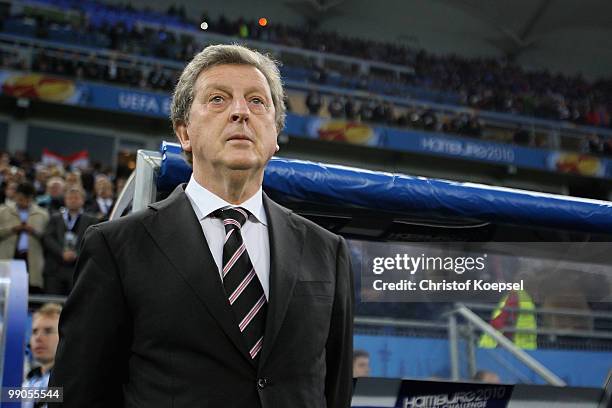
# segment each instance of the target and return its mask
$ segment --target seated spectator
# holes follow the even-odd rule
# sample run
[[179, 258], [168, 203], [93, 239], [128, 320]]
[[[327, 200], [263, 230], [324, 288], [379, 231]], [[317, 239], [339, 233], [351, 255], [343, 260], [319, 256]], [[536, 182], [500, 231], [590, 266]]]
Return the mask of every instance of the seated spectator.
[[72, 276], [78, 253], [79, 245], [86, 230], [89, 226], [96, 224], [98, 220], [95, 216], [84, 213], [83, 208], [85, 200], [85, 193], [81, 186], [73, 185], [67, 189], [64, 200], [66, 205], [61, 211], [51, 216], [43, 237], [43, 243], [45, 250], [45, 261], [44, 274], [45, 292], [49, 294], [68, 295], [72, 288]]
[[370, 99], [366, 101], [362, 101], [362, 102], [359, 109], [359, 114], [361, 121], [366, 122], [373, 122], [374, 118], [374, 110], [376, 106], [376, 105], [373, 99]]
[[330, 114], [331, 117], [336, 119], [338, 118], [342, 118], [344, 115], [344, 109], [345, 111], [344, 104], [342, 98], [338, 95], [334, 95], [334, 96], [328, 105], [328, 110]]
[[386, 124], [390, 125], [394, 123], [395, 119], [395, 110], [394, 106], [391, 102], [385, 101], [383, 105], [383, 122]]
[[423, 127], [423, 119], [422, 117], [423, 113], [421, 110], [415, 109], [410, 109], [406, 114], [408, 118], [408, 126], [409, 126], [415, 129], [418, 129]]
[[366, 377], [370, 375], [369, 354], [366, 350], [354, 350], [353, 355], [353, 378]]
[[[30, 346], [36, 366], [28, 372], [22, 386], [40, 389], [47, 389], [51, 370], [53, 369], [59, 338], [58, 327], [60, 314], [62, 309], [60, 305], [51, 303], [45, 304], [33, 314], [32, 321], [32, 330], [30, 340]], [[34, 408], [46, 406], [36, 402], [22, 402], [22, 408]]]
[[603, 153], [603, 144], [601, 138], [596, 134], [589, 134], [586, 139], [586, 146], [584, 153], [592, 153], [599, 154]]
[[422, 125], [425, 130], [433, 131], [437, 130], [438, 121], [436, 113], [431, 109], [427, 109], [421, 116]]
[[399, 114], [396, 118], [395, 124], [400, 127], [407, 127], [409, 124], [409, 114], [406, 112], [402, 114]]
[[376, 123], [383, 123], [385, 120], [385, 107], [382, 101], [383, 100], [377, 100], [375, 105], [374, 107], [372, 121]]
[[322, 104], [321, 96], [319, 92], [312, 90], [307, 94], [306, 101], [306, 105], [308, 109], [310, 115], [319, 115]]
[[346, 119], [352, 121], [356, 119], [357, 117], [357, 112], [355, 103], [354, 99], [350, 96], [347, 97], [344, 107]]
[[29, 277], [30, 293], [41, 293], [43, 285], [42, 271], [44, 262], [42, 240], [43, 233], [48, 222], [49, 216], [46, 210], [33, 203], [35, 191], [33, 185], [29, 183], [22, 183], [17, 186], [15, 197], [15, 203], [0, 206], [0, 259], [20, 259], [25, 261]]
[[480, 119], [479, 119], [475, 116], [471, 116], [468, 121], [467, 125], [465, 129], [465, 134], [472, 137], [478, 138], [482, 137], [482, 125]]
[[47, 186], [45, 194], [36, 198], [36, 201], [39, 206], [45, 208], [50, 213], [54, 213], [60, 210], [64, 205], [64, 200], [65, 182], [63, 178], [56, 176], [50, 178], [47, 182]]

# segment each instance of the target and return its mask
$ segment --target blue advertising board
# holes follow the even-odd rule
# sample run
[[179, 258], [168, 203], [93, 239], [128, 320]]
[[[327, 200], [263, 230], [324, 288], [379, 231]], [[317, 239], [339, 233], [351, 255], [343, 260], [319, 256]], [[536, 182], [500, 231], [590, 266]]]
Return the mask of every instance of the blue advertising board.
[[[571, 153], [519, 146], [433, 132], [414, 130], [402, 130], [342, 120], [334, 120], [288, 113], [285, 131], [291, 136], [355, 144], [398, 151], [476, 161], [502, 165], [601, 178], [612, 178], [612, 160], [587, 154]], [[171, 98], [167, 93], [138, 90], [132, 88], [59, 78], [52, 75], [0, 70], [1, 93], [12, 96], [133, 114], [163, 118], [169, 118]]]

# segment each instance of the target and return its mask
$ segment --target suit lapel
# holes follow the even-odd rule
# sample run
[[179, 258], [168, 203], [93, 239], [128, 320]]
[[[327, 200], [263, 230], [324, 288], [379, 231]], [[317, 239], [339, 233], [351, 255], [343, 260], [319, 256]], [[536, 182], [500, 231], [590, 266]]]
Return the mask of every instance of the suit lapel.
[[235, 346], [250, 363], [254, 365], [247, 350], [222, 285], [217, 266], [208, 246], [199, 221], [184, 190], [184, 184], [178, 186], [170, 196], [164, 200], [149, 206], [158, 213], [144, 221], [145, 227], [160, 249], [170, 261], [176, 270], [191, 288]]
[[277, 336], [286, 314], [298, 276], [298, 272], [304, 241], [304, 233], [303, 226], [295, 224], [291, 212], [277, 204], [264, 194], [263, 201], [268, 219], [270, 248], [270, 282], [269, 305], [266, 320], [266, 326], [264, 336], [264, 342], [259, 366], [263, 366], [266, 359], [270, 354]]
[[57, 236], [62, 244], [64, 241], [66, 229], [65, 222], [63, 216], [60, 216], [60, 220], [56, 224], [56, 232]]

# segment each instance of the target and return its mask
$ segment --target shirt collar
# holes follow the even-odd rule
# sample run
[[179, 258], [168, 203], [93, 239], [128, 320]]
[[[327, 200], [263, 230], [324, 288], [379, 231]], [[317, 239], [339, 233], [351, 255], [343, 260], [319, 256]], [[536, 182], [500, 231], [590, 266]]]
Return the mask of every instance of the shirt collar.
[[193, 205], [199, 220], [202, 220], [210, 215], [215, 211], [222, 208], [239, 206], [249, 211], [251, 215], [255, 217], [257, 221], [267, 226], [267, 219], [263, 205], [263, 194], [261, 186], [254, 195], [244, 202], [238, 205], [234, 205], [229, 203], [220, 197], [211, 192], [199, 184], [192, 175], [186, 187], [185, 192], [189, 198]]

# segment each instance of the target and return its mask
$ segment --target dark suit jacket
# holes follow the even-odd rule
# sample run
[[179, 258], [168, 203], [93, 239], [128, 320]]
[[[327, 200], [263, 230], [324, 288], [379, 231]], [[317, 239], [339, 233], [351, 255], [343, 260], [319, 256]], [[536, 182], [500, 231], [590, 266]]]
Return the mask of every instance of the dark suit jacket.
[[353, 284], [347, 247], [344, 240], [282, 207], [264, 196], [264, 205], [269, 223], [270, 247], [270, 294], [263, 348], [258, 367], [251, 361], [224, 293], [218, 271], [183, 185], [177, 188], [167, 199], [149, 206], [147, 210], [110, 222], [91, 227], [86, 234], [75, 274], [75, 286], [60, 317], [60, 342], [50, 386], [64, 386], [64, 408], [126, 407], [299, 408], [341, 408], [350, 406], [352, 379], [352, 322]]
[[[50, 218], [45, 230], [43, 237], [43, 244], [45, 251], [45, 258], [44, 275], [57, 273], [63, 268], [73, 269], [74, 265], [66, 265], [63, 261], [63, 257], [65, 234], [67, 230], [62, 213], [55, 213]], [[86, 213], [82, 213], [76, 223], [73, 231], [77, 237], [77, 245], [82, 239], [88, 227], [97, 223], [97, 218]]]
[[95, 196], [94, 196], [85, 202], [84, 209], [88, 212], [95, 215], [101, 221], [107, 221], [111, 213], [116, 202], [113, 198], [113, 203], [109, 209], [106, 215], [102, 215], [104, 214], [101, 207], [99, 205]]

